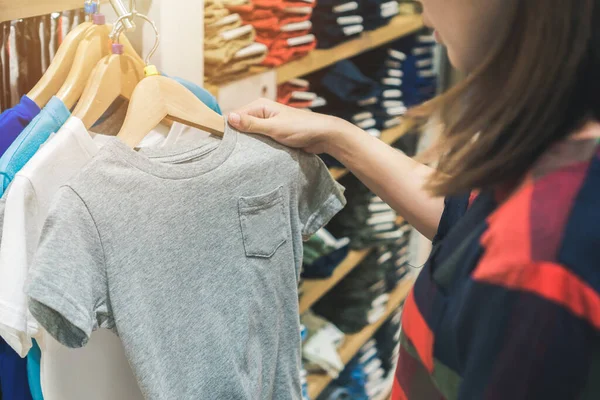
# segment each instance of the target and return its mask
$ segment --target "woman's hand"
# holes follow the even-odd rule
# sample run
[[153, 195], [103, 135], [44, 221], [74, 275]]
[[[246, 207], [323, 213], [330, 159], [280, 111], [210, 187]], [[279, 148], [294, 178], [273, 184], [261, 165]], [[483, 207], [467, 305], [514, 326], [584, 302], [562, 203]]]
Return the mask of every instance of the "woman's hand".
[[436, 232], [444, 206], [444, 198], [433, 198], [422, 186], [434, 170], [413, 160], [403, 153], [397, 151], [349, 122], [333, 117], [296, 109], [263, 99], [258, 100], [228, 116], [229, 123], [236, 129], [246, 132], [265, 135], [289, 147], [299, 148], [312, 153], [328, 153], [342, 163], [359, 179], [422, 233], [431, 239]]
[[228, 115], [228, 120], [231, 126], [243, 132], [265, 135], [288, 147], [300, 148], [308, 152], [317, 154], [327, 153], [331, 144], [336, 142], [339, 136], [348, 130], [347, 122], [338, 118], [293, 108], [265, 99], [260, 99]]

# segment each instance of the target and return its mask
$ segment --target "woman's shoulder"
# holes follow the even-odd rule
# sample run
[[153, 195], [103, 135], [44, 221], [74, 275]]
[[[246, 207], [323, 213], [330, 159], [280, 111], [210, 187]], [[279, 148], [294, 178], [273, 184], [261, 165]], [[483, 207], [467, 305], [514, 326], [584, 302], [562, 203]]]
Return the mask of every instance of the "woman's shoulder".
[[532, 259], [538, 261], [560, 261], [565, 250], [564, 245], [576, 239], [579, 247], [591, 242], [600, 247], [600, 140], [595, 138], [579, 138], [565, 140], [555, 145], [536, 162], [527, 175], [523, 184], [488, 219], [489, 227], [487, 236], [509, 236], [513, 242], [519, 241], [528, 247]]
[[569, 308], [577, 308], [576, 314], [594, 310], [588, 317], [594, 320], [594, 325], [600, 327], [600, 141], [594, 137], [577, 137], [558, 143], [536, 162], [523, 185], [504, 202], [488, 219], [488, 228], [480, 240], [483, 251], [481, 259], [473, 275], [475, 279], [533, 293]]

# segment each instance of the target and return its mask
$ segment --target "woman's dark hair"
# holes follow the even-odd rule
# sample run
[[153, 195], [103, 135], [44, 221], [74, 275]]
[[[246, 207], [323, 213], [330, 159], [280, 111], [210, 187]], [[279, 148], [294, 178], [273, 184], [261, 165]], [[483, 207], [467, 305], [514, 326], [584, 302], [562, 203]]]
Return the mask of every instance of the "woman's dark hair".
[[510, 26], [483, 64], [460, 84], [445, 94], [415, 110], [413, 115], [421, 116], [437, 114], [442, 116], [443, 127], [442, 132], [434, 148], [439, 156], [438, 170], [428, 182], [427, 188], [436, 195], [456, 194], [474, 189], [494, 188], [521, 179], [537, 158], [555, 142], [567, 137], [590, 119], [600, 121], [600, 0], [516, 0], [508, 3], [515, 7]]

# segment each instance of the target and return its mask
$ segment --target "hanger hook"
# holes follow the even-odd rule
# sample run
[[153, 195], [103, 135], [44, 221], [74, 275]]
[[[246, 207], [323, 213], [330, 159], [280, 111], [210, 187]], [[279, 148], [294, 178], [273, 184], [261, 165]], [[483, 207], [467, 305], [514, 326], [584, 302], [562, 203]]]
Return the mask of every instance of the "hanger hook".
[[109, 37], [114, 43], [119, 44], [120, 42], [120, 36], [124, 30], [124, 26], [121, 24], [115, 23], [110, 33], [109, 32]]
[[[151, 26], [154, 31], [155, 35], [155, 41], [154, 45], [147, 56], [144, 61], [146, 65], [149, 65], [151, 57], [154, 55], [158, 48], [160, 43], [160, 35], [157, 27], [154, 21], [145, 15], [137, 12], [134, 8], [130, 13], [123, 15], [116, 20], [113, 26], [113, 29], [110, 36], [114, 41], [118, 43], [119, 37], [123, 27], [121, 22], [125, 19], [132, 19], [138, 17], [148, 22]], [[132, 4], [136, 0], [131, 0]]]
[[129, 13], [125, 14], [120, 17], [114, 22], [112, 30], [109, 35], [109, 36], [115, 43], [119, 43], [119, 38], [124, 28], [122, 22], [124, 19], [133, 17], [133, 13]]
[[154, 21], [147, 17], [146, 15], [137, 13], [137, 16], [143, 19], [149, 23], [154, 31], [155, 37], [155, 41], [154, 45], [150, 51], [145, 59], [145, 64], [149, 66], [151, 57], [155, 54], [159, 46], [160, 42], [160, 36], [159, 31]]

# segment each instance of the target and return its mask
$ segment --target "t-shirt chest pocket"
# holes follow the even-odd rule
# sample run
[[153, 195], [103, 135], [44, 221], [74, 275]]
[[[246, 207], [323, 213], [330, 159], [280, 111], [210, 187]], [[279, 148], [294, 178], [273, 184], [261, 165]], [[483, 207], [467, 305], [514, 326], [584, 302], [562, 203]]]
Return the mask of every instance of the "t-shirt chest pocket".
[[279, 187], [278, 189], [263, 195], [248, 197], [240, 197], [238, 202], [240, 223], [245, 253], [247, 257], [271, 258], [276, 252], [287, 240], [286, 218], [285, 216], [283, 187]]

